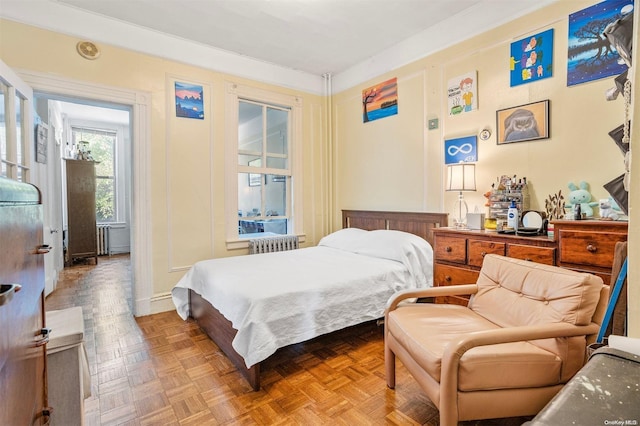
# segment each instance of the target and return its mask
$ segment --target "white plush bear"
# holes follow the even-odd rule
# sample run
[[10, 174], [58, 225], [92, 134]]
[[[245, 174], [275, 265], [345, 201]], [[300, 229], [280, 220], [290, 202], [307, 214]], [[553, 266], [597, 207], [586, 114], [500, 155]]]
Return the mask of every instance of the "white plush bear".
[[599, 206], [600, 216], [602, 219], [613, 220], [617, 220], [619, 216], [617, 212], [612, 208], [612, 205], [609, 199], [599, 199]]

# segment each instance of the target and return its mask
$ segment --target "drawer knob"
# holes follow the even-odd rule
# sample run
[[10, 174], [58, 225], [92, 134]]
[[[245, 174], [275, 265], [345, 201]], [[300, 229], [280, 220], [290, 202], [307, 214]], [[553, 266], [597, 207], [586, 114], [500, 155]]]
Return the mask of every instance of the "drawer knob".
[[532, 259], [527, 257], [528, 258], [524, 258], [523, 260], [528, 261], [532, 261]]
[[452, 251], [452, 247], [448, 246], [445, 248], [445, 250], [448, 254], [449, 253]]
[[481, 253], [481, 257], [485, 257], [487, 253], [488, 252], [481, 252], [480, 255]]
[[596, 246], [592, 244], [588, 244], [586, 248], [586, 250], [592, 253], [593, 253], [597, 252], [597, 248]]
[[445, 281], [450, 282], [452, 281], [452, 277], [450, 276], [445, 276]]

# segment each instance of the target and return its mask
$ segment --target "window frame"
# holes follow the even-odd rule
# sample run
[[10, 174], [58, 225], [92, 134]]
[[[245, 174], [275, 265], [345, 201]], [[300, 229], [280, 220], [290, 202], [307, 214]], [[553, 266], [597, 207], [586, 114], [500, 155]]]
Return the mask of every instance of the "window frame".
[[113, 148], [114, 162], [114, 187], [115, 217], [113, 221], [107, 222], [96, 222], [99, 224], [120, 225], [129, 223], [129, 216], [127, 206], [127, 180], [126, 171], [124, 167], [125, 161], [125, 148], [127, 136], [127, 127], [119, 124], [80, 119], [66, 119], [64, 124], [69, 136], [69, 141], [72, 141], [72, 133], [74, 129], [84, 129], [88, 131], [92, 131], [115, 134], [115, 143]]
[[256, 169], [238, 164], [238, 113], [240, 101], [251, 101], [289, 108], [290, 112], [288, 149], [289, 153], [289, 173], [283, 173], [284, 169], [261, 168], [261, 173], [290, 176], [287, 194], [288, 199], [287, 212], [292, 224], [288, 230], [290, 235], [296, 235], [304, 242], [303, 225], [303, 207], [302, 144], [302, 99], [297, 96], [284, 94], [242, 85], [232, 82], [225, 82], [225, 193], [225, 220], [226, 243], [227, 249], [247, 248], [248, 240], [239, 238], [238, 223], [238, 173], [251, 171]]
[[[292, 203], [291, 204], [292, 175], [291, 168], [292, 164], [291, 159], [291, 124], [292, 112], [290, 107], [261, 102], [251, 99], [238, 98], [238, 102], [248, 103], [261, 107], [262, 113], [260, 151], [242, 150], [238, 147], [238, 154], [257, 157], [250, 161], [246, 165], [238, 162], [238, 175], [243, 174], [248, 174], [249, 186], [260, 186], [261, 194], [261, 200], [260, 211], [263, 216], [258, 217], [265, 220], [267, 211], [267, 189], [266, 184], [269, 177], [280, 176], [284, 176], [285, 189], [286, 199], [283, 213], [276, 216], [269, 216], [269, 219], [287, 219], [289, 224], [293, 222], [291, 215]], [[287, 125], [286, 129], [287, 137], [287, 148], [285, 154], [278, 154], [269, 152], [268, 145], [268, 141], [271, 134], [269, 133], [267, 113], [269, 109], [277, 110], [286, 112], [287, 116]], [[271, 168], [267, 166], [270, 158], [282, 158], [287, 160], [287, 168]], [[291, 234], [292, 230], [288, 225], [287, 234]], [[238, 237], [242, 239], [246, 237]]]
[[[4, 94], [6, 157], [0, 152], [0, 162], [6, 166], [6, 173], [2, 174], [0, 166], [0, 176], [23, 182], [31, 182], [32, 155], [34, 136], [33, 118], [31, 113], [33, 106], [33, 90], [19, 78], [17, 74], [3, 62], [0, 60], [0, 80], [5, 87]], [[20, 133], [17, 132], [17, 117], [16, 98], [20, 98]], [[18, 149], [22, 151], [18, 162]], [[20, 137], [20, 143], [17, 142]]]

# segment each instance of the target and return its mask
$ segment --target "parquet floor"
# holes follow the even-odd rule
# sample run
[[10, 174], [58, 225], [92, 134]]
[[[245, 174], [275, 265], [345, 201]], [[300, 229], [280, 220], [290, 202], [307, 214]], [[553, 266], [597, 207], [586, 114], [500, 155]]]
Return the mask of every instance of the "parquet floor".
[[[129, 255], [100, 257], [98, 265], [76, 265], [63, 270], [56, 290], [46, 299], [46, 310], [82, 305], [85, 319], [85, 341], [92, 379], [92, 396], [85, 401], [85, 421], [87, 425], [318, 425], [326, 424], [359, 425], [438, 425], [438, 412], [399, 362], [396, 391], [387, 389], [384, 378], [383, 330], [374, 324], [369, 323], [283, 349], [267, 361], [262, 370], [262, 390], [254, 393], [225, 356], [193, 322], [181, 320], [174, 311], [137, 318], [132, 317], [132, 305]], [[526, 417], [461, 423], [466, 426], [479, 425], [511, 426], [520, 425]]]

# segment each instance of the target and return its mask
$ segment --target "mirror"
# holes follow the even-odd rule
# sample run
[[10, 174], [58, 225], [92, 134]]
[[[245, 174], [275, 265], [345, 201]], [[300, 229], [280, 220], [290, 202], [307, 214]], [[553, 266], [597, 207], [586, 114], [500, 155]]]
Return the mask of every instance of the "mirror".
[[522, 223], [524, 228], [531, 228], [539, 230], [543, 227], [543, 220], [544, 218], [541, 212], [535, 211], [528, 211], [523, 214], [522, 219]]

